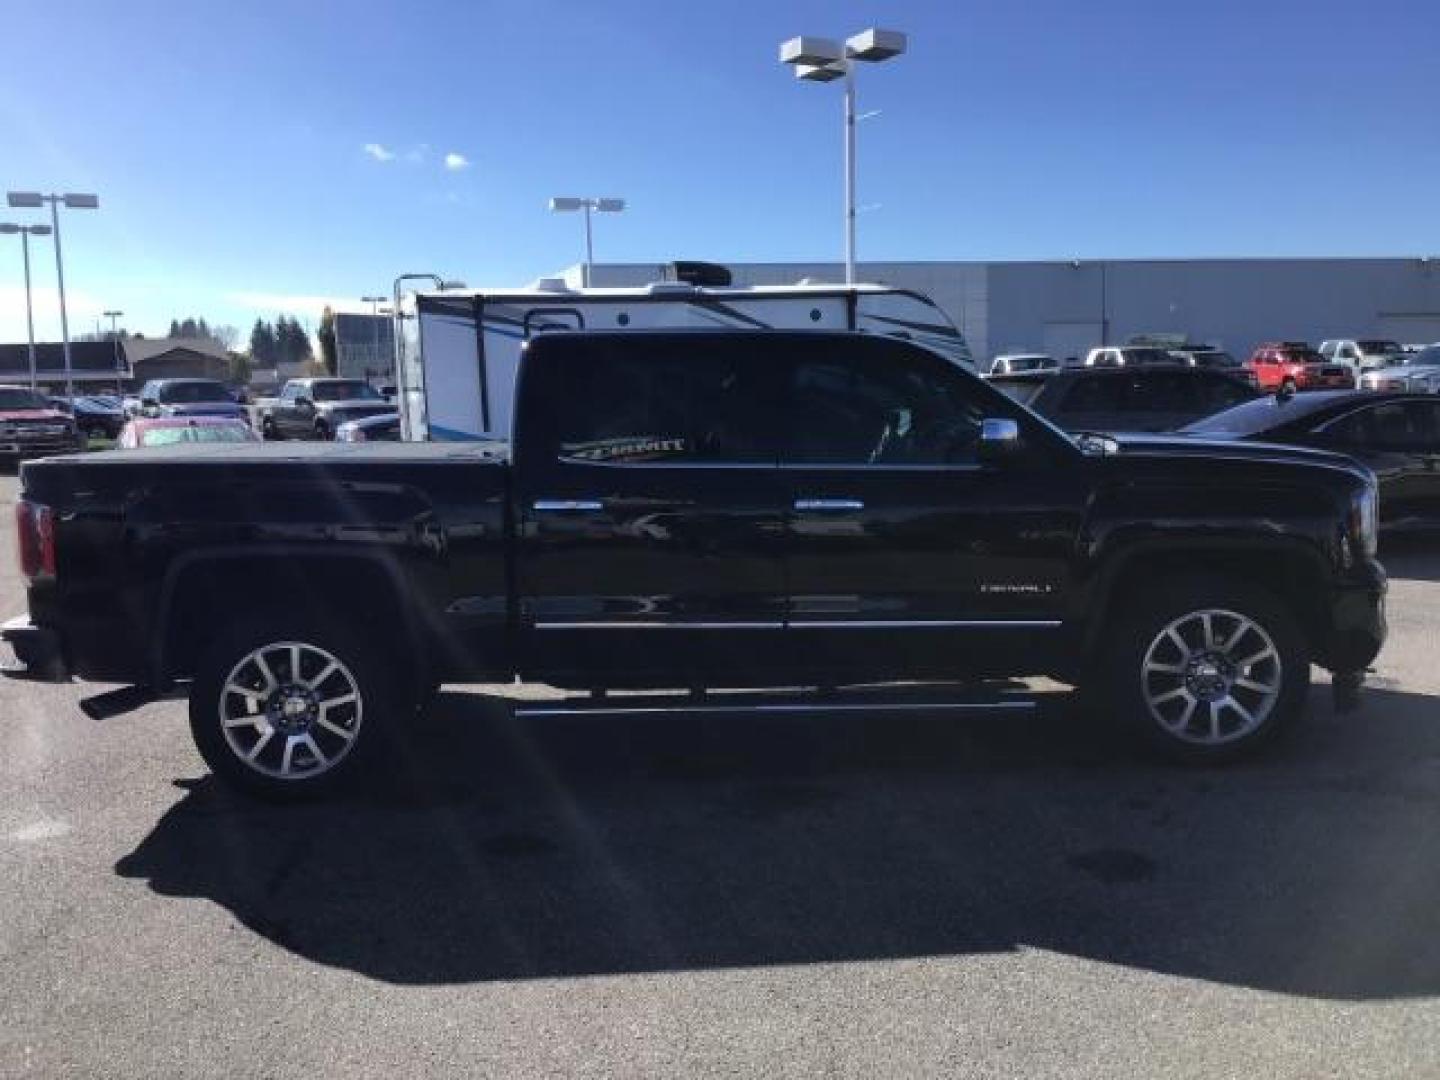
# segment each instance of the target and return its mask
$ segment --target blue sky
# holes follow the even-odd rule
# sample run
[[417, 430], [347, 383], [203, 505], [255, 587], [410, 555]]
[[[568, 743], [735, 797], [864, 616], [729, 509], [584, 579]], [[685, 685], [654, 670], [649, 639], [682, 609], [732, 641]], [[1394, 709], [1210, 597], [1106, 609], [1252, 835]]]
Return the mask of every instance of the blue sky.
[[[544, 209], [549, 194], [623, 195], [632, 208], [596, 223], [600, 261], [838, 259], [841, 241], [840, 88], [797, 83], [776, 59], [778, 41], [797, 33], [841, 36], [876, 23], [909, 32], [912, 50], [900, 60], [861, 71], [860, 109], [881, 111], [860, 128], [860, 203], [860, 258], [916, 259], [1440, 253], [1440, 5], [1433, 0], [1138, 2], [1130, 0], [860, 4], [839, 2], [383, 3], [168, 3], [88, 1], [8, 6], [0, 78], [0, 186], [99, 192], [102, 209], [68, 213], [63, 223], [72, 326], [91, 330], [95, 311], [118, 305], [132, 328], [153, 334], [186, 313], [247, 327], [257, 314], [313, 314], [321, 301], [386, 290], [397, 272], [432, 269], [477, 285], [516, 285], [579, 259], [580, 220]], [[0, 236], [0, 341], [24, 337], [17, 238]], [[58, 338], [52, 249], [35, 243], [39, 335]], [[35, 216], [0, 208], [1, 220]]]

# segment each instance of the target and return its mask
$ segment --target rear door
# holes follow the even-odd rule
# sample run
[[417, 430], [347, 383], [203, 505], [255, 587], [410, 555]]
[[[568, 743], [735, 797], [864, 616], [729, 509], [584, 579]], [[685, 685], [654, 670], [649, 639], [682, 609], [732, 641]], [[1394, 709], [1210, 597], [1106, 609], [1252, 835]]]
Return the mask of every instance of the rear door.
[[754, 679], [783, 667], [782, 636], [785, 604], [781, 557], [784, 521], [774, 425], [777, 369], [760, 338], [663, 335], [617, 339], [543, 334], [526, 346], [516, 476], [521, 521], [518, 580], [527, 675], [569, 685], [712, 685]]
[[[929, 352], [872, 338], [820, 339], [797, 347], [787, 361], [782, 468], [787, 506], [786, 575], [790, 591], [789, 633], [798, 662], [819, 677], [865, 679], [888, 677], [948, 676], [1031, 661], [1040, 671], [1051, 652], [1069, 587], [1068, 571], [1085, 492], [1045, 451], [1060, 441], [1002, 395]], [[976, 455], [981, 424], [986, 417], [1015, 418], [1030, 441], [1030, 452], [1002, 466], [981, 465]]]

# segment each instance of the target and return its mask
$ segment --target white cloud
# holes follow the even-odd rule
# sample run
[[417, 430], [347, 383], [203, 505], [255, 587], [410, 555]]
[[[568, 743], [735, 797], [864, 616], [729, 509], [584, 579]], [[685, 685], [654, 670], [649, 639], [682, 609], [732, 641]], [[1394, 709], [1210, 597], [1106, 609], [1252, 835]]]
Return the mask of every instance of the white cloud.
[[430, 149], [429, 143], [421, 143], [407, 151], [405, 155], [405, 160], [410, 163], [419, 164], [427, 159]]
[[460, 171], [469, 167], [471, 163], [465, 156], [457, 152], [450, 152], [445, 155], [444, 162], [445, 168], [450, 171]]
[[372, 142], [373, 143], [366, 143], [363, 147], [363, 152], [377, 162], [388, 162], [394, 159], [395, 155], [394, 152], [388, 149], [381, 144]]
[[365, 306], [352, 297], [340, 297], [315, 294], [291, 294], [256, 291], [236, 291], [225, 294], [226, 301], [238, 307], [249, 308], [257, 317], [272, 318], [279, 313], [318, 320], [326, 306], [339, 310], [359, 310]]
[[[24, 285], [0, 285], [0, 341], [14, 343], [27, 341]], [[36, 341], [59, 341], [61, 337], [58, 291], [55, 287], [36, 284], [32, 291]], [[71, 287], [66, 293], [66, 309], [71, 336], [95, 331], [95, 321], [106, 309], [105, 303], [85, 291]], [[102, 328], [108, 328], [110, 321], [104, 320]]]

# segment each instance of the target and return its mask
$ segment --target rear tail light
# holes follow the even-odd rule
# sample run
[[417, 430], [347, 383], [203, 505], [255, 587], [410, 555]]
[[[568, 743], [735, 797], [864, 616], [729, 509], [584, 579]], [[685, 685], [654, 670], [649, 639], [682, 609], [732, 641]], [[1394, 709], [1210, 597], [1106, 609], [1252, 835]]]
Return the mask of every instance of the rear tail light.
[[15, 506], [18, 540], [18, 553], [21, 572], [27, 578], [54, 577], [56, 569], [53, 509], [47, 506], [21, 499]]

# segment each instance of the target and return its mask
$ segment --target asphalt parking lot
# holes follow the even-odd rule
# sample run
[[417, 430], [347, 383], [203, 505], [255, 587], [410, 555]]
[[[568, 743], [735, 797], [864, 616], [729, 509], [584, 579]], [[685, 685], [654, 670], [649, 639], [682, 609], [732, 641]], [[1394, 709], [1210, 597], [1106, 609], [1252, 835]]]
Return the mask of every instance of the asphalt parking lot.
[[[216, 786], [192, 749], [178, 701], [97, 725], [74, 708], [83, 688], [0, 683], [0, 1076], [628, 1075], [1440, 1076], [1440, 544], [1390, 552], [1392, 637], [1358, 715], [1336, 715], [1320, 683], [1305, 727], [1265, 760], [1221, 771], [1173, 771], [1137, 759], [1052, 691], [1037, 716], [964, 720], [942, 713], [514, 719], [502, 689], [446, 691], [400, 766], [406, 781], [377, 798], [286, 810], [247, 803]], [[0, 539], [0, 614], [23, 608], [8, 526]], [[0, 512], [8, 522], [16, 480], [0, 476]]]

